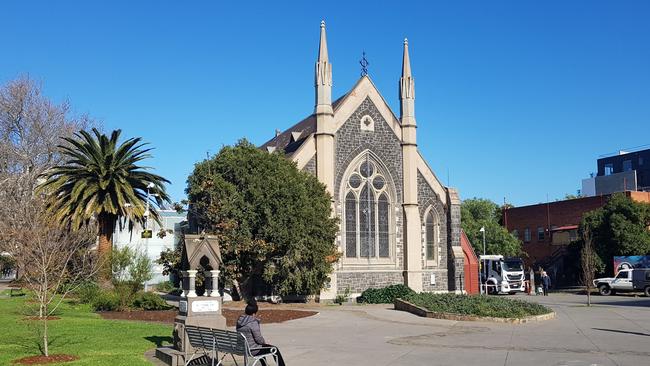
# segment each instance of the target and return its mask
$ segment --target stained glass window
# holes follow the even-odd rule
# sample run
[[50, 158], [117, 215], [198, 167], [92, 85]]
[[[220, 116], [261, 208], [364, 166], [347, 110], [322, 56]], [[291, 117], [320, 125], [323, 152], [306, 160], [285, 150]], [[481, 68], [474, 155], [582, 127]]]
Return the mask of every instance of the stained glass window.
[[356, 203], [356, 199], [353, 192], [349, 192], [346, 197], [345, 205], [345, 209], [346, 243], [346, 257], [357, 257], [356, 236], [357, 230]]
[[435, 232], [434, 234], [435, 227], [434, 223], [433, 210], [430, 210], [427, 215], [425, 220], [426, 242], [426, 256], [427, 260], [435, 260]]
[[390, 258], [391, 233], [390, 198], [386, 176], [367, 155], [354, 169], [347, 182], [344, 208], [345, 226], [345, 257], [350, 258], [376, 258]]
[[380, 196], [378, 203], [378, 219], [379, 257], [385, 258], [389, 257], [389, 203], [387, 195], [385, 193]]

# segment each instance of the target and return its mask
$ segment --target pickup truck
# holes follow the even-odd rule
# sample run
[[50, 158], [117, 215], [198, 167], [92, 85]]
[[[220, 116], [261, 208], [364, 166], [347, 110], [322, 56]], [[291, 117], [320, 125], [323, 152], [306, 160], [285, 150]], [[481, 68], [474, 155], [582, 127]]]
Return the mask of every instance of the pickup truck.
[[599, 293], [604, 296], [608, 296], [617, 292], [625, 292], [636, 291], [633, 287], [632, 280], [632, 275], [633, 269], [621, 269], [615, 277], [605, 278], [598, 278], [593, 281], [595, 287], [598, 288]]

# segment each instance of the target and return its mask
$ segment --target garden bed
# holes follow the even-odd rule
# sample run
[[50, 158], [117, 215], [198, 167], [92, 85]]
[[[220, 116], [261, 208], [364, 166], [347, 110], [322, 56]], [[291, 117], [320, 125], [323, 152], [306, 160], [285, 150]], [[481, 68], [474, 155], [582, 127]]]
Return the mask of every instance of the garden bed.
[[[111, 319], [132, 320], [154, 322], [173, 323], [175, 318], [178, 313], [176, 310], [150, 311], [134, 310], [136, 311], [126, 311], [122, 312], [114, 311], [98, 312], [103, 319]], [[314, 311], [294, 310], [279, 309], [277, 310], [267, 309], [261, 309], [257, 314], [263, 324], [274, 323], [280, 323], [286, 321], [312, 316], [318, 313]], [[226, 320], [227, 326], [235, 326], [239, 316], [243, 314], [242, 310], [223, 309], [222, 313]]]
[[492, 296], [478, 296], [447, 294], [436, 294], [422, 293], [408, 296], [404, 299], [396, 299], [394, 303], [395, 309], [409, 312], [424, 317], [461, 321], [486, 321], [516, 323], [523, 323], [551, 319], [555, 317], [555, 313], [549, 308], [539, 304], [524, 301]]
[[44, 356], [42, 355], [25, 357], [17, 360], [12, 361], [14, 364], [29, 365], [35, 365], [55, 363], [69, 362], [74, 361], [79, 359], [79, 357], [73, 355], [57, 354], [56, 355]]

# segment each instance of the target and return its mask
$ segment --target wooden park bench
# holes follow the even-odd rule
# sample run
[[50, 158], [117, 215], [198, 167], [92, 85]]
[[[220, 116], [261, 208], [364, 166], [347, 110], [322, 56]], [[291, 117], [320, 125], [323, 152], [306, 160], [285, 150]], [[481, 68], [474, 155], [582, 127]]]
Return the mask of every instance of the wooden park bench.
[[[192, 364], [208, 364], [208, 362], [200, 363], [202, 361], [208, 361], [213, 366], [221, 366], [225, 357], [230, 354], [236, 365], [240, 365], [236, 361], [235, 356], [243, 356], [244, 360], [244, 366], [254, 366], [259, 364], [261, 359], [272, 358], [277, 366], [277, 348], [273, 347], [263, 347], [251, 349], [244, 335], [238, 332], [187, 325], [186, 324], [185, 329], [193, 352], [188, 356], [187, 346], [185, 353], [185, 366], [187, 366], [193, 361], [200, 362]], [[263, 354], [255, 355], [251, 353], [260, 350], [267, 351]], [[221, 357], [218, 353], [222, 353]]]

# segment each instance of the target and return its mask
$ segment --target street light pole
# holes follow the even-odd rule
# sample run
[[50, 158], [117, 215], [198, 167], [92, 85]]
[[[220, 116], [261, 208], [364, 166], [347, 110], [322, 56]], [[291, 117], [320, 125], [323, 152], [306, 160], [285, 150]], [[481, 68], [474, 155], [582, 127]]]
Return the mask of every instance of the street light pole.
[[[486, 264], [485, 258], [481, 261], [481, 266], [483, 266], [483, 280], [485, 283], [485, 290], [483, 290], [483, 286], [481, 286], [482, 293], [486, 294], [487, 292], [487, 270], [485, 267], [485, 262]], [[485, 226], [481, 226], [481, 230], [479, 230], [483, 235], [483, 257], [485, 257], [485, 230]]]
[[[143, 215], [144, 217], [144, 231], [145, 233], [148, 227], [148, 221], [150, 214], [150, 189], [155, 187], [154, 183], [151, 182], [147, 184], [146, 209]], [[148, 258], [149, 256], [148, 245], [148, 235], [146, 239], [145, 237], [145, 254]], [[144, 291], [147, 292], [148, 290], [148, 285], [147, 281], [145, 281], [144, 286]]]
[[481, 227], [480, 231], [482, 232], [483, 236], [483, 254], [485, 257], [486, 253], [486, 243], [485, 228], [483, 227]]

